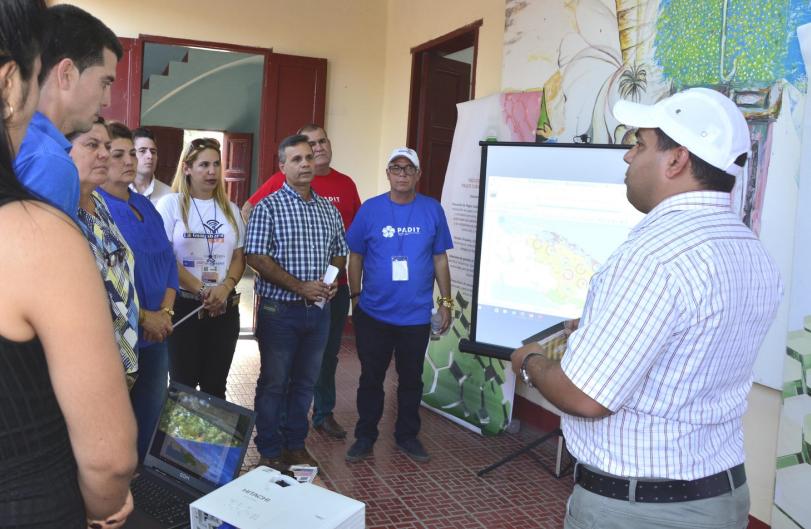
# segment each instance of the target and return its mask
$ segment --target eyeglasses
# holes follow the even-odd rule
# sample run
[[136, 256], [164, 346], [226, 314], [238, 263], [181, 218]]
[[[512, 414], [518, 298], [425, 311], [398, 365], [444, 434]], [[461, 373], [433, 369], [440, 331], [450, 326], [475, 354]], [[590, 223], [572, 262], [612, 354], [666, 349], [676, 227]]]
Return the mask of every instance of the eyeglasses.
[[417, 168], [413, 165], [408, 165], [404, 166], [393, 164], [388, 166], [388, 171], [395, 176], [399, 176], [404, 174], [408, 176], [414, 176], [417, 172]]

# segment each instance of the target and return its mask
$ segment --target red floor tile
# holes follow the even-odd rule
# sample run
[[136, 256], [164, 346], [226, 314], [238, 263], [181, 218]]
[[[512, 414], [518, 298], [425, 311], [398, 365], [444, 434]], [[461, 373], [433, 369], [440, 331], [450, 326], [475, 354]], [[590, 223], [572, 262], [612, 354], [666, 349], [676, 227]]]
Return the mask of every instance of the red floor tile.
[[[319, 474], [324, 486], [366, 503], [366, 526], [370, 529], [534, 529], [559, 529], [562, 525], [565, 503], [572, 486], [571, 476], [556, 480], [546, 470], [554, 464], [555, 444], [551, 442], [542, 444], [536, 451], [543, 465], [525, 454], [480, 478], [475, 473], [538, 437], [539, 433], [528, 430], [516, 435], [508, 434], [485, 437], [464, 428], [425, 408], [421, 408], [422, 427], [420, 438], [433, 459], [427, 463], [415, 463], [396, 448], [393, 437], [396, 414], [396, 373], [392, 367], [387, 376], [384, 415], [379, 426], [380, 435], [371, 458], [355, 463], [347, 463], [344, 458], [354, 439], [353, 430], [357, 419], [355, 399], [360, 369], [354, 346], [354, 337], [344, 335], [336, 377], [337, 401], [334, 416], [349, 432], [347, 439], [340, 441], [311, 430], [307, 440], [308, 449], [319, 462]], [[229, 400], [252, 408], [259, 363], [257, 343], [249, 339], [240, 339], [229, 376], [227, 395]], [[243, 466], [246, 471], [254, 467], [259, 456], [252, 442]]]

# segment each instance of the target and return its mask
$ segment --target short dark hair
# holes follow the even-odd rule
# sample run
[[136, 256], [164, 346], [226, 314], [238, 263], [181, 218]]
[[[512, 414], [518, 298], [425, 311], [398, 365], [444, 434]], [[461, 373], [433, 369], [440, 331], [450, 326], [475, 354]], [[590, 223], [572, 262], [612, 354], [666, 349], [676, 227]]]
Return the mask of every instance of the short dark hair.
[[297, 135], [292, 135], [285, 138], [280, 142], [278, 150], [279, 163], [285, 163], [286, 159], [285, 152], [286, 148], [294, 146], [303, 143], [307, 144], [309, 147], [309, 142], [308, 137], [302, 134], [295, 134]]
[[[731, 192], [735, 184], [735, 177], [727, 172], [712, 165], [697, 156], [688, 150], [692, 173], [695, 179], [702, 185], [704, 189], [710, 191]], [[657, 128], [655, 130], [657, 137], [657, 150], [663, 151], [682, 146], [661, 130]]]
[[131, 130], [124, 124], [120, 122], [116, 121], [112, 121], [107, 123], [108, 130], [111, 140], [122, 138], [125, 139], [133, 140], [133, 135]]
[[151, 140], [156, 143], [155, 138], [153, 132], [149, 128], [145, 127], [138, 127], [132, 131], [133, 141], [139, 138], [147, 138]]
[[296, 134], [304, 134], [308, 132], [312, 132], [318, 130], [322, 130], [327, 137], [326, 131], [322, 126], [315, 123], [309, 123], [299, 128]]
[[75, 6], [67, 4], [59, 4], [46, 10], [46, 32], [41, 55], [41, 71], [39, 77], [40, 84], [43, 83], [55, 65], [65, 58], [72, 59], [80, 73], [91, 66], [103, 63], [103, 51], [108, 48], [120, 60], [123, 55], [123, 49], [116, 35], [101, 21], [89, 13]]

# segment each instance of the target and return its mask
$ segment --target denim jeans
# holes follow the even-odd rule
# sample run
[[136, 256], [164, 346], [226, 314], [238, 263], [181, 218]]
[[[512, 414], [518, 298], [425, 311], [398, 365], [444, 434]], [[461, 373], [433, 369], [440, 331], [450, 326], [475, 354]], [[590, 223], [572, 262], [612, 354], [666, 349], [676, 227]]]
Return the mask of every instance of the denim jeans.
[[356, 305], [353, 314], [358, 355], [361, 365], [361, 372], [357, 397], [358, 420], [355, 430], [355, 437], [374, 443], [378, 436], [378, 423], [383, 414], [385, 393], [383, 387], [387, 370], [393, 354], [398, 377], [397, 394], [397, 417], [395, 425], [395, 438], [397, 442], [403, 442], [416, 438], [421, 426], [419, 411], [423, 388], [422, 375], [425, 354], [429, 338], [430, 324], [399, 326], [386, 323], [371, 317]]
[[131, 400], [138, 428], [137, 443], [139, 462], [143, 462], [154, 430], [157, 423], [166, 392], [169, 363], [168, 347], [166, 342], [160, 342], [139, 349], [139, 369], [137, 379], [130, 393]]
[[319, 375], [324, 349], [327, 341], [330, 321], [330, 305], [326, 304], [323, 309], [310, 305], [261, 299], [257, 320], [257, 335], [261, 362], [255, 401], [257, 435], [255, 440], [258, 451], [264, 457], [279, 457], [283, 448], [294, 450], [303, 448], [309, 425], [307, 417], [313, 398], [313, 389]]
[[313, 426], [319, 425], [333, 412], [336, 402], [336, 394], [335, 377], [342, 336], [347, 317], [350, 302], [348, 285], [340, 285], [335, 296], [330, 303], [330, 323], [328, 339], [324, 352], [319, 377], [314, 390], [313, 413], [312, 420]]

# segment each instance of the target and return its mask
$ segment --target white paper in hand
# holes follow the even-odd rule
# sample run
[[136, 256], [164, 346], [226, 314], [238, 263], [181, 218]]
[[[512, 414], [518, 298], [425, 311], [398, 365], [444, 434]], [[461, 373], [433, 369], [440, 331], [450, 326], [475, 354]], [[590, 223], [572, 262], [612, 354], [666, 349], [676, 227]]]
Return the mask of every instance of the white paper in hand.
[[[329, 285], [333, 283], [337, 278], [339, 272], [338, 268], [330, 264], [324, 273], [324, 277], [323, 282]], [[327, 301], [322, 299], [316, 302], [315, 301], [315, 305], [322, 309], [326, 302]]]

